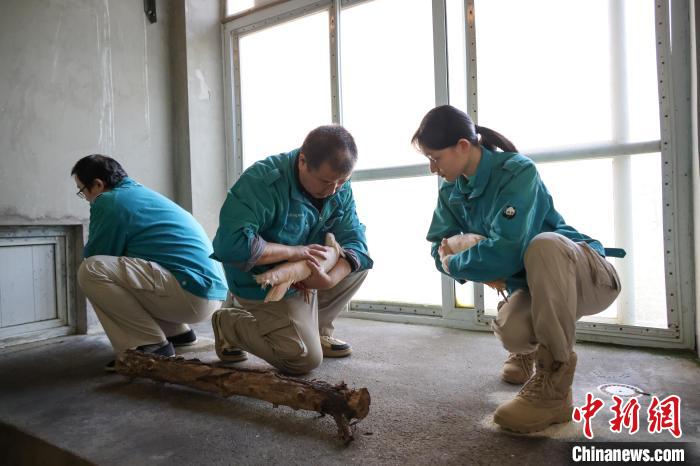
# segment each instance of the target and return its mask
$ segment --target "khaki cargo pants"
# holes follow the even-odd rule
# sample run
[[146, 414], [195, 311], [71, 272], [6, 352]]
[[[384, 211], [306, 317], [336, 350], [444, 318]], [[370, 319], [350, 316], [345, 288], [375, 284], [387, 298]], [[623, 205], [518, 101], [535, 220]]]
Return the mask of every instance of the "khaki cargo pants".
[[78, 271], [78, 284], [91, 303], [117, 355], [128, 349], [143, 345], [164, 342], [168, 336], [173, 336], [189, 331], [188, 323], [200, 322], [209, 318], [213, 312], [221, 306], [221, 301], [198, 297], [182, 289], [176, 277], [166, 269], [156, 263], [137, 258], [108, 256], [91, 256], [83, 261]]
[[241, 308], [231, 307], [229, 302], [219, 315], [219, 335], [231, 346], [240, 348], [258, 356], [285, 373], [304, 374], [319, 366], [323, 358], [319, 335], [333, 336], [333, 321], [347, 305], [366, 277], [367, 270], [350, 274], [330, 290], [312, 291], [310, 302], [306, 304], [302, 292], [276, 302], [265, 303], [260, 300], [251, 300], [233, 296]]
[[618, 275], [612, 264], [585, 243], [576, 243], [557, 233], [540, 233], [532, 240], [525, 253], [524, 260], [529, 290], [518, 290], [509, 297], [509, 302], [502, 305], [496, 318], [492, 323], [492, 328], [507, 350], [514, 353], [529, 353], [535, 350], [538, 343], [548, 348], [556, 361], [567, 362], [575, 341], [575, 323], [583, 316], [599, 313], [611, 305], [620, 293], [621, 287]]

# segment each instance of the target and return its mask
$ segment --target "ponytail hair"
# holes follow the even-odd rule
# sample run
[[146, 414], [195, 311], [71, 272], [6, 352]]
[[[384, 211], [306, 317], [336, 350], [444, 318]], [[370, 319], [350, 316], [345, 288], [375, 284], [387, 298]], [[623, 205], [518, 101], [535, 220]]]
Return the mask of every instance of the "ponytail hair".
[[444, 105], [433, 108], [426, 114], [412, 138], [411, 142], [418, 150], [423, 151], [427, 149], [440, 150], [453, 146], [461, 139], [466, 139], [473, 144], [480, 144], [492, 151], [498, 149], [507, 152], [518, 152], [513, 143], [500, 133], [486, 127], [475, 125], [471, 118], [465, 113], [450, 105]]

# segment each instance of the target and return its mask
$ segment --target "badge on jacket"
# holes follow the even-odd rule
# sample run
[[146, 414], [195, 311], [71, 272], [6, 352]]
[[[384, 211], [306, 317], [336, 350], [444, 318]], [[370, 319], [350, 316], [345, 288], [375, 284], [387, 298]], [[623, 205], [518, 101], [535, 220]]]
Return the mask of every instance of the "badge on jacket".
[[508, 206], [503, 210], [502, 214], [505, 218], [510, 219], [511, 219], [516, 216], [516, 211], [514, 207], [512, 206]]

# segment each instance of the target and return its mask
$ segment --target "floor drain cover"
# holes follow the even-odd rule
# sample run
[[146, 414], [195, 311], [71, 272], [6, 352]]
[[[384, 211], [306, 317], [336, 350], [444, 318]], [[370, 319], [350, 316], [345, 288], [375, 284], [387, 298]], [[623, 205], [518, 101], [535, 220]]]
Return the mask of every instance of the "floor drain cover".
[[650, 395], [641, 389], [637, 387], [630, 385], [618, 383], [613, 383], [609, 384], [604, 384], [599, 386], [598, 390], [608, 395], [616, 395], [622, 397], [635, 397], [641, 395]]

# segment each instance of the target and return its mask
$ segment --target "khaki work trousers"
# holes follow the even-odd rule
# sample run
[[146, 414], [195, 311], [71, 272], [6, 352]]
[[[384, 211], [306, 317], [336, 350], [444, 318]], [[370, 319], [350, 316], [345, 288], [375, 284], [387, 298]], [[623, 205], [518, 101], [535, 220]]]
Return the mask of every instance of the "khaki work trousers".
[[83, 261], [78, 272], [78, 284], [91, 303], [117, 355], [128, 349], [143, 345], [164, 342], [167, 337], [187, 332], [189, 328], [187, 324], [206, 320], [223, 303], [218, 300], [210, 300], [196, 296], [182, 289], [175, 276], [157, 263], [130, 257], [100, 256], [91, 256]]
[[532, 240], [525, 253], [524, 261], [529, 291], [521, 289], [514, 292], [506, 303], [501, 306], [497, 317], [492, 324], [492, 328], [507, 350], [514, 353], [529, 353], [535, 350], [538, 343], [544, 345], [552, 354], [555, 360], [562, 362], [568, 361], [575, 342], [575, 323], [583, 316], [599, 313], [611, 305], [620, 293], [621, 285], [617, 272], [612, 265], [585, 243], [576, 243], [557, 233], [540, 233]]
[[333, 336], [333, 321], [347, 305], [366, 277], [367, 271], [351, 273], [330, 290], [311, 291], [310, 303], [305, 302], [302, 292], [276, 302], [265, 303], [260, 300], [251, 300], [233, 296], [242, 308], [228, 307], [222, 309], [219, 318], [219, 333], [229, 345], [243, 349], [263, 359], [283, 372], [295, 374], [304, 374], [319, 366], [323, 358], [319, 335]]

